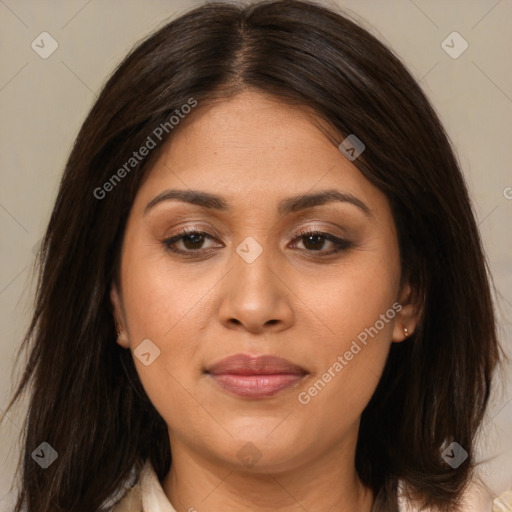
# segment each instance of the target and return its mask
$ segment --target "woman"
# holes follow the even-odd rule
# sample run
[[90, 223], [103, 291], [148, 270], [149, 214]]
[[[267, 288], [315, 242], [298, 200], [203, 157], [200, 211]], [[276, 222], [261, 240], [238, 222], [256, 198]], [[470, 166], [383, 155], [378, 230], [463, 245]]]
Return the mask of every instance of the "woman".
[[41, 273], [36, 310], [25, 343], [31, 343], [31, 356], [13, 402], [33, 383], [17, 511], [121, 511], [341, 510], [346, 511], [465, 510], [464, 493], [474, 473], [474, 437], [484, 414], [499, 353], [486, 264], [466, 185], [442, 126], [424, 94], [397, 58], [371, 35], [337, 13], [307, 2], [278, 0], [245, 7], [218, 3], [199, 7], [162, 28], [135, 49], [110, 78], [84, 124], [69, 159], [41, 252]]

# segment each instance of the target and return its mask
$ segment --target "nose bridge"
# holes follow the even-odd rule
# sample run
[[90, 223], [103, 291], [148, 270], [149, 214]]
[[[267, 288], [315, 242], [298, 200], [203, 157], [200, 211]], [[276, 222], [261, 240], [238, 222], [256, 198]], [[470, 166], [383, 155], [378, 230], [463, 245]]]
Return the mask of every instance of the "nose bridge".
[[270, 248], [265, 247], [252, 237], [247, 237], [236, 248], [232, 255], [232, 270], [229, 274], [229, 291], [225, 294], [220, 311], [222, 321], [231, 324], [241, 324], [251, 330], [259, 330], [266, 325], [287, 324], [291, 321], [293, 314], [286, 292], [286, 288], [278, 277], [276, 267], [276, 259], [271, 252]]
[[[241, 292], [240, 300], [248, 300], [243, 297], [251, 297], [255, 300], [262, 295], [268, 295], [264, 299], [268, 302], [276, 293], [275, 272], [272, 268], [272, 257], [271, 250], [265, 242], [260, 243], [254, 237], [246, 237], [236, 248], [232, 256], [233, 268], [234, 289]], [[274, 265], [276, 261], [274, 257]]]

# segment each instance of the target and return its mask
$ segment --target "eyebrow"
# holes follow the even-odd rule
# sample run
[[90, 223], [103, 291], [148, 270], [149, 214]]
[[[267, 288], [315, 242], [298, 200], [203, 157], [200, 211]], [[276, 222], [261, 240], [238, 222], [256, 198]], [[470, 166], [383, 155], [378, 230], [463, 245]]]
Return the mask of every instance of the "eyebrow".
[[[277, 212], [282, 216], [309, 208], [335, 202], [347, 203], [356, 206], [368, 216], [372, 217], [371, 209], [361, 200], [349, 193], [342, 192], [335, 189], [329, 189], [314, 193], [302, 194], [294, 196], [282, 200], [278, 203]], [[206, 192], [195, 190], [189, 190], [169, 189], [162, 192], [148, 203], [144, 210], [144, 215], [159, 203], [172, 200], [180, 201], [199, 206], [205, 209], [209, 209], [221, 211], [229, 211], [229, 207], [227, 201], [221, 196]]]

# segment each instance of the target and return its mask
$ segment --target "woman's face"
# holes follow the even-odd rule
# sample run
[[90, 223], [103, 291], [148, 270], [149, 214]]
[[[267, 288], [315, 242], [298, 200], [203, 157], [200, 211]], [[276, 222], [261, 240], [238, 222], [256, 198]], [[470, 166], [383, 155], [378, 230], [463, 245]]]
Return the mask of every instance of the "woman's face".
[[[406, 305], [409, 288], [399, 289], [400, 267], [397, 235], [387, 198], [365, 178], [317, 126], [312, 114], [252, 90], [193, 114], [180, 126], [137, 194], [127, 224], [121, 261], [121, 291], [111, 290], [117, 321], [127, 334], [118, 343], [134, 351], [134, 362], [147, 395], [168, 425], [173, 455], [184, 449], [215, 464], [278, 471], [310, 463], [323, 454], [353, 454], [360, 417], [379, 381], [391, 343], [404, 340], [404, 326], [412, 333], [414, 322], [411, 307]], [[284, 358], [287, 362], [256, 358], [269, 355]], [[185, 228], [189, 234], [178, 238]], [[323, 234], [306, 236], [300, 232]]]

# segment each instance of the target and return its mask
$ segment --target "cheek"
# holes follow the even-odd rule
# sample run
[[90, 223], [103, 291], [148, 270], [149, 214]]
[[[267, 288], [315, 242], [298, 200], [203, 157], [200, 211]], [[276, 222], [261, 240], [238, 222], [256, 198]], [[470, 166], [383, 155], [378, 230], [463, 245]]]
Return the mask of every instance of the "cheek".
[[324, 328], [315, 343], [310, 355], [318, 371], [298, 402], [309, 410], [308, 418], [322, 418], [327, 410], [338, 422], [349, 424], [357, 419], [369, 401], [378, 383], [390, 349], [393, 329], [397, 311], [392, 307], [399, 308], [396, 297], [398, 291], [399, 271], [394, 255], [390, 253], [388, 258], [377, 257], [373, 254], [367, 253], [359, 258], [358, 263], [329, 278], [329, 287], [319, 280], [309, 290], [309, 297], [313, 300], [315, 313], [321, 318]]
[[[331, 352], [335, 350], [342, 350], [360, 335], [364, 339], [364, 333], [378, 322], [377, 328], [381, 339], [391, 339], [393, 324], [396, 313], [392, 308], [397, 298], [399, 281], [399, 267], [396, 253], [385, 253], [380, 249], [354, 254], [349, 261], [332, 272], [316, 275], [314, 279], [299, 276], [301, 283], [299, 294], [315, 315], [310, 314], [312, 324], [315, 316], [322, 321], [323, 331], [328, 337], [320, 346]], [[384, 321], [380, 320], [384, 314]]]
[[[123, 293], [131, 347], [134, 357], [134, 361], [142, 383], [152, 401], [158, 409], [159, 398], [171, 395], [179, 397], [180, 384], [188, 387], [191, 380], [199, 371], [199, 365], [195, 359], [200, 341], [201, 322], [205, 321], [202, 304], [208, 297], [204, 283], [194, 282], [193, 276], [185, 277], [184, 273], [172, 272], [164, 258], [149, 260], [142, 257], [127, 257], [123, 265]], [[145, 340], [150, 340], [158, 355], [150, 365], [146, 366], [137, 356], [137, 348]]]
[[[147, 255], [137, 249], [133, 257], [127, 257], [123, 265], [124, 283], [123, 293], [130, 332], [134, 338], [146, 337], [168, 343], [177, 337], [176, 335], [194, 324], [197, 330], [197, 317], [208, 288], [204, 282], [200, 281], [192, 270], [172, 268], [164, 251], [155, 256], [156, 251], [153, 246], [151, 254]], [[181, 340], [194, 339], [194, 335], [189, 338], [179, 336]]]
[[[124, 293], [126, 313], [128, 320], [131, 348], [137, 372], [143, 387], [153, 405], [168, 424], [180, 432], [187, 432], [191, 424], [200, 425], [204, 422], [204, 411], [199, 402], [192, 400], [190, 393], [194, 388], [194, 381], [201, 372], [197, 359], [200, 341], [201, 322], [205, 322], [202, 304], [207, 298], [203, 285], [184, 278], [184, 274], [170, 273], [165, 262], [146, 264], [135, 264], [135, 260], [126, 262], [125, 268], [126, 282]], [[137, 356], [137, 347], [144, 339], [149, 339], [158, 348], [158, 356], [147, 367]]]
[[395, 310], [392, 309], [392, 301], [390, 293], [374, 294], [370, 296], [347, 294], [340, 290], [335, 302], [336, 306], [324, 311], [326, 321], [333, 333], [316, 340], [315, 349], [310, 351], [310, 361], [314, 361], [316, 371], [311, 377], [307, 385], [296, 393], [296, 406], [300, 413], [297, 417], [298, 422], [305, 421], [312, 432], [317, 432], [326, 439], [333, 439], [356, 423], [370, 400], [380, 380], [390, 348]]
[[[211, 431], [218, 423], [212, 421], [211, 413], [208, 412], [202, 401], [194, 398], [194, 389], [190, 380], [180, 373], [179, 368], [184, 366], [183, 364], [173, 365], [166, 359], [166, 355], [163, 353], [152, 365], [145, 367], [136, 360], [136, 367], [142, 385], [151, 403], [175, 435], [183, 439], [189, 438], [200, 439], [204, 437], [205, 430]], [[217, 434], [223, 435], [222, 431]]]

